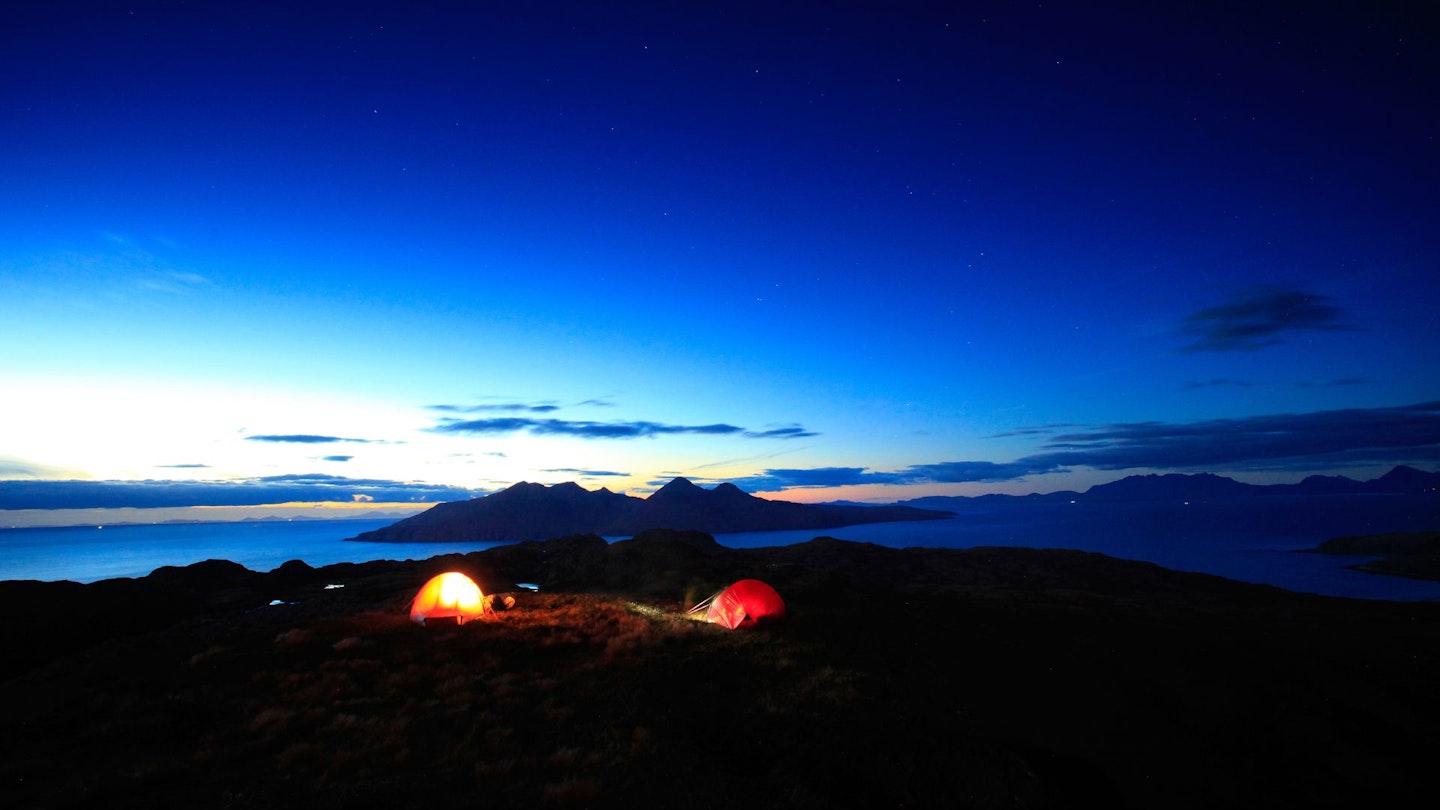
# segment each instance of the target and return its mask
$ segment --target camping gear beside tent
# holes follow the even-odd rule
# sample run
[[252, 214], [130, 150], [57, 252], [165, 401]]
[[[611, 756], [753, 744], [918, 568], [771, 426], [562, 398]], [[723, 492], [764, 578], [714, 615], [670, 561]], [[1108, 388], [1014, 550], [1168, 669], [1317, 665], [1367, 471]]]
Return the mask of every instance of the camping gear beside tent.
[[758, 621], [765, 619], [776, 619], [785, 617], [785, 602], [770, 585], [755, 579], [745, 579], [736, 582], [698, 604], [689, 613], [695, 615], [702, 613], [705, 621], [722, 625], [730, 629], [746, 626], [752, 626]]
[[478, 585], [465, 574], [451, 571], [435, 576], [425, 583], [411, 603], [410, 614], [411, 620], [423, 625], [434, 619], [454, 619], [456, 624], [463, 624], [467, 621], [482, 616], [485, 610], [485, 597]]

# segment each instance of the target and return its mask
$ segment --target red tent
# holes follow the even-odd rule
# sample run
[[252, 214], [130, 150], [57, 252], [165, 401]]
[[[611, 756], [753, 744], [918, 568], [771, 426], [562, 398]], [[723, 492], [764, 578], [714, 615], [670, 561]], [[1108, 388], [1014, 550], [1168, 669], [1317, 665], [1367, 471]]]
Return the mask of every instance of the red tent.
[[785, 614], [785, 604], [781, 597], [770, 585], [755, 579], [743, 579], [733, 584], [692, 608], [691, 613], [697, 614], [704, 610], [705, 621], [721, 624], [730, 629], [746, 626], [753, 626], [758, 620], [783, 618]]

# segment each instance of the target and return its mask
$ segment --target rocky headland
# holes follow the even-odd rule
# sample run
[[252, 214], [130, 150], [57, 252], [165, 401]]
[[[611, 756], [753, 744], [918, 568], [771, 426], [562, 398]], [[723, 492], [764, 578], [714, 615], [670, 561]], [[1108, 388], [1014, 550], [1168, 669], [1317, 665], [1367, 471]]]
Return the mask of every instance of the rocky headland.
[[1347, 566], [1352, 569], [1379, 574], [1440, 581], [1440, 531], [1420, 531], [1416, 532], [1396, 532], [1371, 535], [1337, 537], [1320, 544], [1312, 552], [1341, 555], [1364, 555], [1378, 558]]

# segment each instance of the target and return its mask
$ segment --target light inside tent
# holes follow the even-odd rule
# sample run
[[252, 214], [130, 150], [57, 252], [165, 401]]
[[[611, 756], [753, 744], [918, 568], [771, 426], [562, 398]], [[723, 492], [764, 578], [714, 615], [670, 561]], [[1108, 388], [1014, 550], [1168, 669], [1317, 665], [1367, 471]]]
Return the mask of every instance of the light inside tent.
[[422, 587], [411, 604], [410, 614], [411, 620], [421, 624], [438, 619], [454, 619], [459, 625], [484, 613], [484, 596], [478, 585], [465, 574], [451, 571], [435, 576]]

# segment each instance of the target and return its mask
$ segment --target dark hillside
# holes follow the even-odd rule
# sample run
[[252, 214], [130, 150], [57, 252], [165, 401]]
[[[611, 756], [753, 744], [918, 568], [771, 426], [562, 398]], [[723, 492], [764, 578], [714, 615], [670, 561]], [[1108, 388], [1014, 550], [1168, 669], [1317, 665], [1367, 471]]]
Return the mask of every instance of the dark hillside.
[[[420, 561], [310, 567], [296, 563], [266, 574], [213, 562], [105, 584], [0, 582], [7, 660], [0, 698], [0, 807], [388, 808], [440, 804], [560, 807], [1038, 807], [1420, 807], [1431, 799], [1430, 754], [1439, 744], [1440, 606], [1315, 598], [1076, 551], [895, 549], [823, 538], [790, 547], [728, 550], [703, 533], [657, 531], [616, 543], [580, 536]], [[409, 598], [428, 577], [448, 568], [469, 572], [490, 593], [539, 582], [539, 593], [517, 592], [515, 608], [459, 627], [419, 627], [405, 615]], [[784, 595], [790, 616], [752, 631], [728, 631], [683, 618], [684, 605], [742, 576], [763, 578]]]

